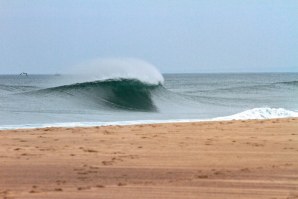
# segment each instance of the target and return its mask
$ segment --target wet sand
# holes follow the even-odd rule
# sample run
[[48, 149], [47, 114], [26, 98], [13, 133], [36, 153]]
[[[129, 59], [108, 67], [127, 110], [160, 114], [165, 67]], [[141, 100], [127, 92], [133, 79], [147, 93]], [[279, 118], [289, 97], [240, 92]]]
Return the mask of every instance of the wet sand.
[[245, 198], [272, 199], [291, 199], [298, 198], [298, 118], [286, 119], [213, 122], [161, 124], [81, 128], [51, 128], [28, 130], [22, 130], [0, 131], [0, 199], [24, 198], [28, 199], [53, 198], [85, 199], [90, 198], [164, 198], [241, 199]]

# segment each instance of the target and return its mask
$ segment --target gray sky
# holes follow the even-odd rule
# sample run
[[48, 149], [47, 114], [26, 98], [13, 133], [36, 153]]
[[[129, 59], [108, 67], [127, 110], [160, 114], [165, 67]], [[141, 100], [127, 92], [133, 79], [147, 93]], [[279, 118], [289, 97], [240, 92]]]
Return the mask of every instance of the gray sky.
[[120, 57], [131, 57], [145, 60], [153, 64], [163, 72], [298, 72], [298, 0], [291, 0], [192, 0], [167, 0], [105, 0], [80, 0], [0, 0], [0, 74], [27, 72], [32, 73], [63, 73], [67, 68], [92, 59]]

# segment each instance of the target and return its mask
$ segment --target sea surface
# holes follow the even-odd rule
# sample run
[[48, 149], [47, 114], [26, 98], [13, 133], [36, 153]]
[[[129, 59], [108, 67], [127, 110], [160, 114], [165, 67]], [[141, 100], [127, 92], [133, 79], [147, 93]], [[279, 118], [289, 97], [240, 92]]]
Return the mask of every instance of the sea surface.
[[0, 75], [0, 129], [43, 127], [50, 126], [86, 126], [116, 124], [148, 123], [174, 121], [211, 120], [234, 119], [262, 119], [286, 117], [298, 117], [298, 73], [263, 73], [259, 74], [247, 73], [243, 74], [164, 74], [156, 79], [150, 76], [145, 78], [136, 74], [132, 76], [117, 76], [106, 78], [92, 78], [84, 76], [74, 75]]

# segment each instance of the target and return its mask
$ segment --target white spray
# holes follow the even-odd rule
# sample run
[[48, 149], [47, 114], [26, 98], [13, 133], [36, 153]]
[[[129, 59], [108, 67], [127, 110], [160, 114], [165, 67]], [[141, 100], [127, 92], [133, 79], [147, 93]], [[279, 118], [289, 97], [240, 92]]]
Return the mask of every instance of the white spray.
[[88, 77], [88, 81], [94, 81], [110, 79], [135, 79], [145, 83], [152, 84], [162, 84], [164, 81], [164, 79], [160, 72], [157, 70], [155, 66], [149, 63], [139, 59], [131, 58], [111, 58], [107, 59], [99, 58], [100, 59], [95, 59], [78, 65], [73, 68], [71, 73], [83, 75]]

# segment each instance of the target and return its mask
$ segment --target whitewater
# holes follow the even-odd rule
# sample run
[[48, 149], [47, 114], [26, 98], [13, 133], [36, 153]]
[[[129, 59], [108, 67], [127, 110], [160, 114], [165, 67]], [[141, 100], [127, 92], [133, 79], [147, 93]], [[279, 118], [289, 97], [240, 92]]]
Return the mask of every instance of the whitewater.
[[31, 75], [27, 76], [11, 75], [0, 75], [0, 129], [60, 127], [122, 125], [177, 122], [209, 121], [255, 119], [264, 119], [294, 117], [298, 117], [298, 73], [228, 74], [162, 74], [152, 65], [141, 60], [129, 59], [119, 60], [96, 60], [89, 63], [84, 63], [84, 67], [78, 67], [74, 74], [56, 75]]

